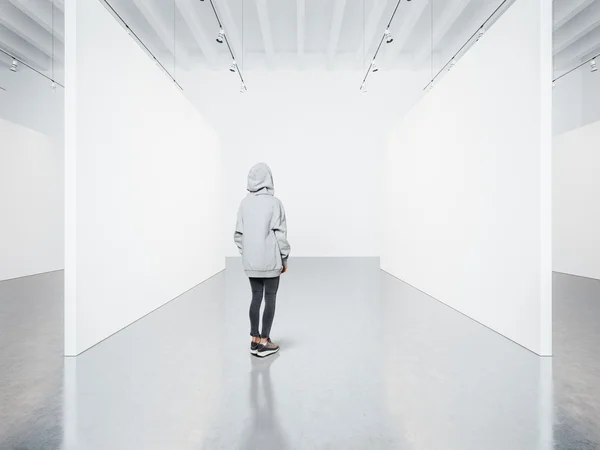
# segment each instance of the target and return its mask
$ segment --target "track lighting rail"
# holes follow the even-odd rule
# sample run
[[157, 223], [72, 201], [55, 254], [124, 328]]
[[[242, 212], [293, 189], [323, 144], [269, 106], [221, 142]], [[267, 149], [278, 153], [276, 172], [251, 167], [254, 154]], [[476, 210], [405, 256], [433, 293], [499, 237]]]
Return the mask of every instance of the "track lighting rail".
[[245, 81], [243, 75], [236, 58], [232, 47], [229, 41], [227, 33], [213, 1], [214, 0], [209, 0], [216, 19], [218, 23], [219, 27], [219, 33], [217, 37], [217, 42], [226, 44], [232, 59], [232, 65], [230, 69], [231, 72], [236, 72], [240, 78], [241, 84], [241, 92], [246, 92], [246, 86]]
[[[360, 87], [361, 92], [366, 93], [366, 82], [369, 76], [372, 71], [374, 72], [378, 71], [376, 64], [376, 59], [384, 42], [390, 44], [394, 41], [390, 29], [390, 27], [395, 16], [402, 1], [403, 0], [398, 0], [398, 1], [390, 18], [378, 45], [374, 55], [368, 67]], [[412, 0], [407, 0], [405, 1], [409, 2]]]
[[[52, 83], [63, 88], [64, 86], [42, 72], [36, 69], [15, 55], [1, 48], [0, 49], [0, 53], [4, 54], [19, 64], [24, 66], [45, 78]], [[11, 68], [11, 71], [16, 71]]]

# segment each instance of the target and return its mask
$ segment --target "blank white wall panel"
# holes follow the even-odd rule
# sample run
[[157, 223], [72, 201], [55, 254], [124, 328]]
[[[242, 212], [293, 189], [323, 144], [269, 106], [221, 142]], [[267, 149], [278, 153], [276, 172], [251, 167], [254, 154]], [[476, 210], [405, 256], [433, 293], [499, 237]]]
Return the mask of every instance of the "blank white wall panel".
[[67, 44], [66, 142], [67, 148], [67, 215], [66, 352], [70, 355], [78, 354], [218, 272], [225, 266], [222, 242], [222, 187], [219, 143], [215, 133], [179, 90], [97, 0], [67, 1], [66, 22]]
[[63, 269], [63, 152], [56, 139], [17, 124], [0, 119], [0, 207], [2, 211], [2, 218], [0, 222], [0, 280], [4, 280]]
[[538, 354], [550, 355], [551, 349], [551, 2], [539, 0], [518, 0], [435, 87], [419, 103], [395, 129], [389, 141], [385, 162], [385, 238], [382, 250], [382, 268], [394, 275]]
[[555, 137], [553, 155], [554, 159], [553, 172], [553, 262], [555, 271], [581, 276], [600, 279], [600, 146], [600, 121]]
[[235, 133], [223, 134], [224, 158], [226, 165], [227, 256], [239, 256], [237, 248], [233, 245], [232, 232], [239, 203], [246, 193], [246, 180], [249, 169], [257, 162], [264, 161], [270, 164], [274, 175], [275, 193], [284, 203], [288, 218], [289, 236], [293, 257], [378, 257], [379, 239], [376, 229], [381, 220], [381, 166], [386, 129], [379, 121], [368, 115], [362, 98], [354, 93], [355, 84], [348, 84], [344, 90], [324, 92], [331, 81], [321, 74], [302, 74], [307, 80], [303, 83], [290, 82], [291, 75], [279, 74], [274, 75], [263, 74], [268, 83], [254, 81], [253, 91], [263, 88], [259, 93], [249, 92], [239, 121], [230, 121]]

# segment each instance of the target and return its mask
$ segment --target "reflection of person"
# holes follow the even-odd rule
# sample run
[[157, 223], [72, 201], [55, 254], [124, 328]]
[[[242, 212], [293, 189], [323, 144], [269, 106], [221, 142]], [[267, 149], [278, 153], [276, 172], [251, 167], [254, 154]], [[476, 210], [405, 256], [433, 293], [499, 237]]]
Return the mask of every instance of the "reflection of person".
[[252, 358], [252, 365], [250, 391], [250, 398], [252, 413], [252, 420], [248, 427], [241, 443], [241, 449], [248, 450], [284, 450], [288, 448], [284, 434], [279, 424], [275, 408], [276, 404], [273, 393], [270, 372], [270, 364], [277, 359], [279, 355], [265, 360]]
[[[251, 337], [251, 353], [261, 357], [267, 356], [277, 352], [280, 348], [269, 339], [275, 311], [276, 298], [281, 274], [287, 272], [287, 260], [290, 253], [290, 246], [287, 240], [287, 228], [284, 208], [280, 200], [274, 197], [274, 186], [271, 170], [267, 165], [261, 163], [253, 167], [248, 176], [247, 190], [250, 192], [240, 204], [234, 238], [242, 257], [245, 271], [250, 280], [252, 299], [250, 309]], [[262, 324], [262, 333], [259, 333], [260, 309], [264, 294], [265, 303]]]

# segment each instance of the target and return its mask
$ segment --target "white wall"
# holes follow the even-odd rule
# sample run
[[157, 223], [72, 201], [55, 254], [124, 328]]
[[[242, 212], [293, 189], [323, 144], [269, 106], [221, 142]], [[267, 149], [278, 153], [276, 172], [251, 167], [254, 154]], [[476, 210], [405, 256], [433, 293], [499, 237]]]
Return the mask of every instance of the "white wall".
[[[254, 101], [245, 103], [240, 113], [246, 118], [237, 122], [236, 132], [223, 135], [227, 193], [226, 206], [232, 229], [240, 200], [246, 195], [246, 182], [249, 169], [257, 162], [264, 161], [271, 166], [274, 176], [276, 195], [282, 199], [288, 216], [289, 236], [294, 256], [378, 256], [379, 236], [375, 231], [381, 219], [380, 208], [381, 179], [380, 175], [384, 130], [373, 126], [361, 104], [361, 96], [339, 91], [336, 96], [326, 92], [330, 83], [319, 83], [319, 77], [311, 84], [289, 83], [288, 77], [280, 76], [278, 81], [273, 77], [263, 91], [254, 83], [254, 91], [247, 95], [254, 97]], [[227, 256], [239, 256], [230, 233], [227, 250]]]
[[587, 64], [558, 80], [553, 90], [553, 131], [555, 135], [561, 134], [592, 123], [600, 120], [600, 72], [591, 72], [590, 66]]
[[58, 148], [62, 151], [62, 143], [64, 127], [64, 93], [62, 88], [57, 87], [56, 92], [52, 90], [50, 81], [21, 64], [16, 73], [11, 72], [7, 66], [0, 65], [0, 85], [7, 90], [0, 90], [0, 118], [13, 122], [52, 137], [58, 141]]
[[600, 120], [600, 71], [595, 72], [591, 72], [590, 67], [587, 65], [578, 70], [582, 72], [583, 86], [583, 126]]
[[63, 213], [64, 209], [63, 190], [63, 141], [64, 107], [62, 90], [52, 91], [49, 81], [24, 66], [14, 73], [5, 65], [0, 64], [0, 85], [6, 90], [0, 90], [0, 208], [4, 213], [0, 225], [0, 280], [25, 276], [62, 269], [64, 265], [63, 258]]
[[3, 280], [63, 269], [63, 152], [55, 139], [38, 132], [0, 118], [0, 206], [2, 213], [0, 224], [0, 280]]
[[184, 96], [97, 0], [68, 0], [66, 6], [67, 59], [66, 82], [66, 301], [65, 305], [66, 351], [68, 355], [78, 354], [216, 273], [224, 268], [224, 255], [221, 238], [221, 181], [219, 143], [215, 133]]
[[284, 203], [288, 217], [289, 236], [293, 257], [316, 256], [379, 257], [381, 220], [382, 156], [387, 132], [397, 111], [402, 110], [401, 103], [421, 92], [422, 83], [401, 86], [404, 91], [393, 90], [398, 86], [397, 77], [410, 81], [414, 75], [395, 72], [387, 81], [384, 74], [373, 82], [369, 95], [361, 96], [359, 90], [362, 73], [315, 71], [252, 72], [247, 74], [248, 93], [239, 95], [235, 79], [221, 75], [202, 74], [195, 99], [215, 125], [223, 142], [225, 172], [225, 233], [227, 256], [239, 256], [232, 238], [239, 201], [246, 195], [246, 177], [252, 165], [263, 160], [273, 168], [276, 194]]
[[600, 121], [555, 137], [554, 141], [553, 158], [553, 265], [555, 271], [581, 276], [600, 279], [600, 146]]
[[584, 122], [584, 102], [586, 102], [586, 96], [584, 96], [583, 77], [584, 74], [582, 70], [577, 70], [556, 82], [556, 86], [553, 89], [553, 134], [558, 135], [577, 128], [583, 126]]
[[518, 0], [395, 129], [388, 146], [385, 162], [385, 240], [382, 252], [383, 269], [538, 354], [549, 355], [551, 351], [551, 4], [543, 0]]

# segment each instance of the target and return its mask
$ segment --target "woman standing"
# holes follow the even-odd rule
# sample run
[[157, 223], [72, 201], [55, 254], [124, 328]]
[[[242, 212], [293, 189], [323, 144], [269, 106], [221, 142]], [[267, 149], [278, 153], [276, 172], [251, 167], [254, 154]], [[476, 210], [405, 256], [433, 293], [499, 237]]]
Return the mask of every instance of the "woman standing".
[[[239, 207], [236, 229], [234, 238], [242, 257], [245, 271], [250, 280], [252, 299], [249, 313], [252, 339], [250, 350], [252, 354], [263, 357], [273, 354], [279, 350], [279, 346], [270, 341], [270, 333], [274, 317], [277, 293], [281, 274], [287, 272], [287, 262], [290, 252], [290, 246], [287, 240], [287, 228], [284, 208], [280, 200], [274, 197], [274, 187], [271, 169], [265, 164], [261, 163], [252, 168], [248, 176], [247, 189], [249, 193]], [[264, 294], [265, 306], [262, 321], [262, 329], [259, 334], [259, 318]]]

